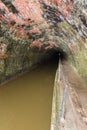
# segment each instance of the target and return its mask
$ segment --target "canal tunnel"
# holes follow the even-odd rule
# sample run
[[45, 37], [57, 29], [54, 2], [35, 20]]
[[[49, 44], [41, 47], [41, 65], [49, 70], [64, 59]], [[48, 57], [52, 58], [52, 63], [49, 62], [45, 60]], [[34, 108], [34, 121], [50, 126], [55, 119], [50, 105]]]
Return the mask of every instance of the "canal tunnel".
[[68, 54], [61, 49], [59, 48], [53, 48], [48, 50], [47, 49], [47, 54], [49, 54], [49, 58], [48, 59], [54, 62], [54, 60], [57, 64], [59, 60], [60, 57], [61, 61], [66, 60], [68, 60], [68, 56], [69, 58]]
[[[45, 57], [46, 61], [42, 62], [41, 61], [41, 66], [39, 63], [38, 67], [35, 68], [27, 73], [22, 75], [23, 76], [18, 77], [10, 82], [7, 83], [0, 88], [0, 98], [2, 102], [2, 104], [0, 108], [1, 121], [0, 125], [4, 123], [6, 125], [2, 125], [3, 130], [8, 130], [7, 128], [8, 126], [9, 130], [13, 129], [20, 130], [28, 129], [35, 130], [33, 129], [40, 130], [49, 130], [50, 128], [51, 119], [52, 103], [53, 89], [54, 85], [55, 75], [58, 65], [59, 57], [63, 60], [66, 60], [67, 58], [67, 54], [65, 53], [60, 49], [55, 49], [54, 48], [47, 50], [45, 53]], [[5, 122], [4, 120], [9, 120], [9, 122]], [[7, 108], [7, 104], [8, 102], [8, 106]], [[4, 94], [4, 98], [3, 96]], [[2, 111], [3, 109], [3, 113]], [[5, 116], [4, 114], [5, 112]]]
[[[18, 77], [14, 80], [11, 81], [4, 85], [0, 88], [0, 102], [2, 102], [2, 104], [0, 108], [0, 116], [1, 114], [0, 127], [4, 130], [22, 130], [26, 129], [37, 130], [49, 130], [50, 128], [51, 120], [52, 102], [53, 91], [55, 75], [56, 70], [58, 65], [59, 55], [59, 53], [61, 58], [63, 58], [65, 56], [62, 51], [61, 53], [60, 51], [55, 49], [50, 49], [52, 50], [47, 50], [47, 54], [51, 55], [50, 56], [49, 60], [48, 60], [40, 65], [40, 63], [38, 66], [28, 73], [21, 75], [23, 76]], [[5, 125], [1, 125], [3, 124], [3, 121]]]

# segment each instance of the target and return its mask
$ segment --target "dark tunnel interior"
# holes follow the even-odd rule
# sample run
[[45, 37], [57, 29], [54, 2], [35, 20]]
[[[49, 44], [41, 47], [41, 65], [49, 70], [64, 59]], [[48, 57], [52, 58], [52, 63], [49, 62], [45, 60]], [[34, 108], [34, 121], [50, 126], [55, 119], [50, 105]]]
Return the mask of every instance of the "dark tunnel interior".
[[53, 61], [54, 63], [54, 61], [58, 63], [59, 59], [61, 59], [61, 61], [69, 59], [68, 58], [68, 56], [66, 52], [65, 52], [61, 49], [51, 49], [49, 50], [48, 51], [48, 52], [50, 56], [50, 58], [49, 59]]
[[47, 51], [45, 55], [45, 59], [39, 64], [46, 65], [50, 64], [54, 66], [55, 64], [56, 70], [59, 64], [59, 60], [60, 58], [61, 62], [69, 60], [68, 59], [68, 54], [61, 49], [60, 48], [56, 49], [53, 48], [48, 50]]

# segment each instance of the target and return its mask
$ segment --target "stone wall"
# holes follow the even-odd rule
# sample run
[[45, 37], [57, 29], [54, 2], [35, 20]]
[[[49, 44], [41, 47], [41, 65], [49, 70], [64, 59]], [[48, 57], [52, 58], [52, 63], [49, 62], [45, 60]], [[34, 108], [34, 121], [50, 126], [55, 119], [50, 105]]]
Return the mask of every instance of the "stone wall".
[[0, 3], [0, 82], [5, 81], [3, 80], [8, 79], [11, 77], [31, 68], [43, 59], [43, 57], [48, 57], [45, 55], [50, 55], [49, 50], [56, 50], [63, 53], [67, 54], [67, 58], [69, 62], [84, 79], [87, 80], [87, 66], [86, 68], [87, 62], [87, 16], [86, 9], [84, 3], [77, 0], [73, 1], [70, 0], [66, 1], [59, 0], [58, 3], [56, 1], [44, 0], [28, 0], [30, 1], [22, 0], [16, 0], [10, 1], [12, 0], [4, 1], [6, 0], [1, 0]]

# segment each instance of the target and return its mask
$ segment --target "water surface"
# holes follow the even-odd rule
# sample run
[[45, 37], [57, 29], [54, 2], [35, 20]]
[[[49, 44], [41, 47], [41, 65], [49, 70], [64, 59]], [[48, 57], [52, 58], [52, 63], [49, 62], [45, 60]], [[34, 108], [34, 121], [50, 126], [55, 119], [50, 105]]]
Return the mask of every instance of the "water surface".
[[50, 61], [49, 63], [45, 63], [39, 67], [28, 73], [21, 76], [14, 80], [13, 80], [6, 84], [0, 87], [0, 130], [50, 130], [51, 111], [52, 102], [52, 98], [54, 81], [55, 73], [57, 65], [56, 63]]

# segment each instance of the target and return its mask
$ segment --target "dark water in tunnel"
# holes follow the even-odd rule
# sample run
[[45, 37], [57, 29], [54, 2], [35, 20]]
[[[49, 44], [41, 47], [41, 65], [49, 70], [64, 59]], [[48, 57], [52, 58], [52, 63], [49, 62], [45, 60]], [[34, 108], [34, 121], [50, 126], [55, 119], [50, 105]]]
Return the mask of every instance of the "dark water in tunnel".
[[32, 71], [21, 76], [14, 80], [13, 80], [6, 84], [0, 87], [0, 130], [50, 130], [51, 112], [52, 101], [53, 89], [54, 84], [55, 72], [57, 68], [57, 63], [56, 61], [52, 59], [51, 61], [45, 62], [37, 68]]

